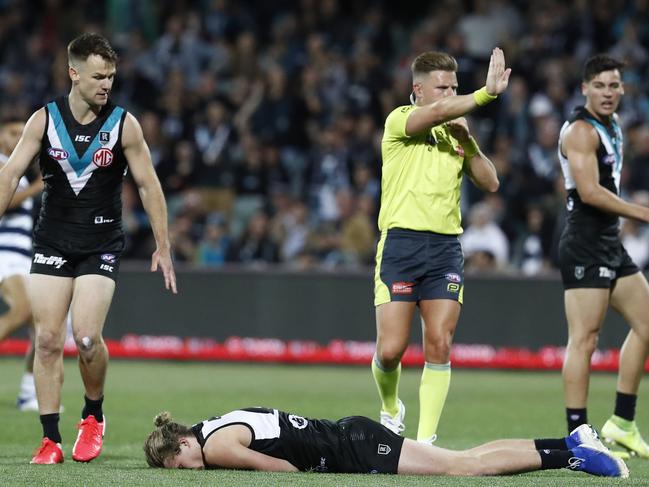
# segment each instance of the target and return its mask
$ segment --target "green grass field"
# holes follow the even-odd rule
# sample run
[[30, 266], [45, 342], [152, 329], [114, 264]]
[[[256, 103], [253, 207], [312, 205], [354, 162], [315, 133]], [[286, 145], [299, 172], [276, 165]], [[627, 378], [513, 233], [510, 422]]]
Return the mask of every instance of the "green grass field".
[[[150, 485], [163, 486], [190, 485], [283, 486], [287, 485], [322, 486], [404, 486], [425, 485], [448, 486], [536, 486], [649, 485], [649, 460], [632, 459], [629, 463], [631, 478], [627, 480], [602, 479], [564, 470], [539, 472], [517, 476], [493, 478], [467, 478], [314, 474], [279, 474], [227, 471], [167, 471], [147, 468], [143, 456], [141, 444], [152, 427], [153, 416], [161, 410], [170, 410], [177, 421], [190, 423], [239, 407], [262, 405], [292, 411], [311, 417], [336, 418], [352, 414], [377, 417], [378, 403], [369, 368], [121, 361], [113, 361], [110, 366], [105, 405], [108, 426], [103, 455], [88, 465], [71, 461], [70, 453], [82, 404], [82, 387], [75, 361], [66, 359], [63, 401], [66, 409], [61, 424], [66, 460], [62, 466], [33, 466], [28, 464], [32, 451], [40, 441], [41, 432], [37, 413], [20, 413], [13, 407], [23, 364], [19, 359], [2, 358], [0, 362], [0, 418], [0, 485]], [[555, 373], [471, 371], [455, 370], [439, 433], [438, 446], [463, 448], [501, 437], [552, 437], [564, 434], [564, 425], [560, 374]], [[592, 378], [589, 418], [599, 427], [611, 412], [615, 388], [615, 376], [599, 374]], [[402, 376], [401, 396], [408, 408], [406, 436], [416, 433], [419, 370], [407, 369]], [[638, 417], [639, 424], [649, 431], [649, 419], [645, 408]]]

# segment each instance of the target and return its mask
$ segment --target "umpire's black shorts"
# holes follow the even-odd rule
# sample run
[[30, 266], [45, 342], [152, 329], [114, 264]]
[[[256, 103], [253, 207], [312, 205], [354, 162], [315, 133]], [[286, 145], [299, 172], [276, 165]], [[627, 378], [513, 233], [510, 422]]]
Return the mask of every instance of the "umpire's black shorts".
[[462, 304], [463, 300], [464, 268], [464, 260], [461, 245], [456, 235], [444, 235], [431, 232], [392, 228], [382, 233], [377, 249], [375, 275], [375, 306], [393, 301], [404, 301], [417, 302], [421, 300], [444, 299], [454, 300]]

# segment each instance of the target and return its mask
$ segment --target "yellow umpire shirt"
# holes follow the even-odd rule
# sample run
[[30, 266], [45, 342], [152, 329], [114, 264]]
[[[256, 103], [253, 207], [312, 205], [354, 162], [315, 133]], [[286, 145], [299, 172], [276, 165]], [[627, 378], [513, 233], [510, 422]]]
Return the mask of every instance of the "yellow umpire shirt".
[[434, 126], [431, 130], [409, 136], [405, 132], [408, 115], [418, 107], [410, 105], [396, 108], [387, 116], [382, 143], [382, 193], [378, 224], [382, 233], [391, 228], [401, 228], [420, 231], [427, 231], [450, 235], [462, 234], [460, 204], [460, 189], [463, 175], [464, 153], [457, 139], [451, 136], [445, 125]]

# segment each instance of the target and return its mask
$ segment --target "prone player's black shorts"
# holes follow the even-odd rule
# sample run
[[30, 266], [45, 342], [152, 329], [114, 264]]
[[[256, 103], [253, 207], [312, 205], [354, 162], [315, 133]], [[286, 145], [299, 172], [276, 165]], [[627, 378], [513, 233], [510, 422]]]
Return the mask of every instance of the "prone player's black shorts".
[[83, 246], [73, 241], [62, 240], [59, 244], [51, 241], [44, 242], [36, 237], [33, 244], [33, 255], [30, 273], [74, 278], [84, 275], [94, 274], [105, 276], [116, 282], [120, 264], [120, 258], [125, 246], [125, 240], [123, 232], [117, 231], [101, 237], [94, 237], [95, 243], [82, 250]]
[[375, 275], [375, 306], [393, 301], [402, 301], [419, 302], [420, 300], [447, 299], [463, 302], [464, 264], [462, 248], [457, 236], [439, 234], [431, 232], [393, 228], [382, 233], [377, 249]]
[[564, 289], [581, 288], [602, 288], [609, 289], [613, 287], [617, 279], [634, 274], [640, 271], [628, 254], [617, 235], [600, 235], [596, 237], [589, 238], [581, 233], [567, 230], [562, 234], [559, 244], [559, 261]]
[[404, 438], [394, 433], [375, 421], [361, 416], [350, 416], [338, 420], [339, 431], [340, 451], [336, 462], [340, 473], [373, 473], [396, 474], [398, 470], [398, 465]]

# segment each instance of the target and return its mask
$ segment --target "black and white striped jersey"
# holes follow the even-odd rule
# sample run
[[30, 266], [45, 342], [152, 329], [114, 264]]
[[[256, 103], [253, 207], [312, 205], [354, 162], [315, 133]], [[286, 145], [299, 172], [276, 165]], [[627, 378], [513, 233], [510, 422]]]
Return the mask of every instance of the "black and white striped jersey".
[[210, 435], [222, 428], [234, 425], [243, 425], [249, 428], [252, 434], [252, 440], [249, 448], [273, 457], [286, 460], [302, 471], [317, 471], [321, 470], [338, 471], [337, 456], [340, 450], [339, 426], [335, 421], [310, 419], [274, 409], [256, 407], [236, 410], [220, 416], [208, 419], [194, 425], [192, 429], [200, 445], [204, 446]]

